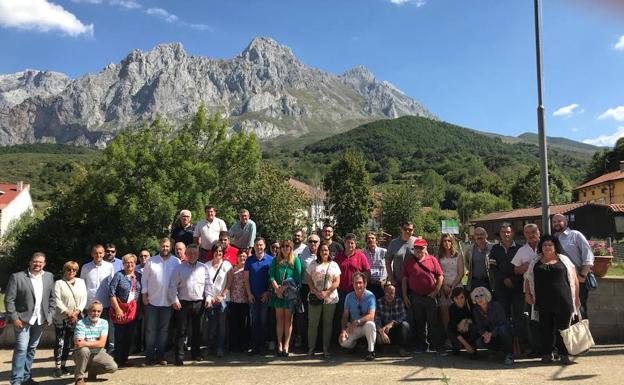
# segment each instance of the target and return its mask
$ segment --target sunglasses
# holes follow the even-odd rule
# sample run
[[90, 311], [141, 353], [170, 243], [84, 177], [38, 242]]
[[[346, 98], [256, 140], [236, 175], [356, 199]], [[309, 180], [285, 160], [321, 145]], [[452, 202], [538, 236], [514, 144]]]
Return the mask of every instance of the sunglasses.
[[68, 268], [64, 270], [67, 272], [76, 272], [79, 270], [77, 269], [72, 268]]
[[474, 297], [476, 299], [480, 299], [485, 298], [485, 294], [475, 294]]
[[308, 243], [314, 243], [315, 244], [319, 242], [318, 240], [308, 240]]
[[113, 249], [114, 250], [106, 250], [106, 253], [114, 253], [117, 251]]

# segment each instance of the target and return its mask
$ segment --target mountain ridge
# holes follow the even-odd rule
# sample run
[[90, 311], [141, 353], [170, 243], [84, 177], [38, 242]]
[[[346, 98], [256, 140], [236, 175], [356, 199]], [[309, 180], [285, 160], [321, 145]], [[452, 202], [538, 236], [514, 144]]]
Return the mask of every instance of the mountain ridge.
[[259, 37], [253, 39], [240, 54], [230, 59], [215, 59], [204, 56], [188, 56], [181, 43], [166, 43], [158, 45], [149, 51], [132, 50], [118, 63], [109, 63], [98, 73], [90, 73], [72, 80], [59, 92], [35, 93], [16, 104], [6, 107], [0, 117], [0, 145], [45, 142], [103, 147], [120, 129], [139, 125], [160, 115], [172, 123], [185, 123], [201, 103], [204, 103], [209, 113], [221, 112], [231, 120], [233, 130], [252, 132], [265, 141], [281, 137], [295, 137], [318, 132], [321, 136], [353, 128], [364, 122], [407, 115], [434, 117], [426, 108], [389, 83], [377, 80], [365, 67], [356, 67], [339, 76], [304, 65], [289, 48], [269, 38]]

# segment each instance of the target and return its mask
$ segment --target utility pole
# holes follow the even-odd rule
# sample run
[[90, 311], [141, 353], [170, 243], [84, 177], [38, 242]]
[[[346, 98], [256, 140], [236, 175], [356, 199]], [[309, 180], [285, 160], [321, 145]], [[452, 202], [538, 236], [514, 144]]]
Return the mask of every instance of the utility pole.
[[547, 144], [545, 129], [544, 109], [542, 91], [542, 69], [541, 46], [541, 0], [534, 0], [535, 22], [536, 55], [537, 71], [538, 106], [537, 111], [539, 146], [541, 178], [542, 217], [542, 234], [550, 234], [549, 206], [550, 202], [549, 195]]

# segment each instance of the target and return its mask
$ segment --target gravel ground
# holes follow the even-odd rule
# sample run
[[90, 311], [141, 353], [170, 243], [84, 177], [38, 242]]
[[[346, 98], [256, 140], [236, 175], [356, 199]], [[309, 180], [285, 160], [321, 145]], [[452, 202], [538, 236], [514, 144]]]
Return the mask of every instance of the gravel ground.
[[[222, 359], [209, 359], [200, 363], [187, 362], [183, 368], [174, 366], [124, 369], [113, 374], [100, 376], [94, 383], [102, 385], [205, 384], [363, 384], [377, 385], [397, 382], [424, 384], [519, 384], [526, 385], [554, 383], [564, 381], [569, 384], [615, 384], [620, 385], [624, 383], [624, 345], [605, 345], [594, 348], [588, 355], [572, 358], [574, 363], [568, 366], [544, 365], [537, 360], [517, 360], [513, 367], [505, 367], [497, 357], [486, 357], [473, 361], [464, 356], [453, 356], [441, 357], [431, 353], [409, 357], [381, 356], [371, 362], [364, 361], [360, 355], [336, 354], [328, 362], [320, 357], [309, 358], [304, 355], [292, 354], [289, 358], [263, 357], [249, 357], [245, 355], [232, 355]], [[34, 378], [42, 384], [73, 384], [73, 376], [68, 376], [58, 379], [51, 377], [53, 368], [52, 351], [48, 349], [37, 350], [33, 372]], [[7, 384], [10, 372], [11, 350], [3, 349], [0, 353], [0, 384]], [[136, 357], [131, 360], [137, 363], [142, 362], [142, 358]]]

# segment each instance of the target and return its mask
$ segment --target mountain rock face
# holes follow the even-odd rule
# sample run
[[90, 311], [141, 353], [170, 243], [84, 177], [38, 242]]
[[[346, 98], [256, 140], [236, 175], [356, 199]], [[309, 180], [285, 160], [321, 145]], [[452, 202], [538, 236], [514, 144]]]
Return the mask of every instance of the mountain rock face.
[[61, 74], [50, 72], [27, 71], [11, 75], [0, 75], [0, 145], [45, 142], [68, 143], [102, 147], [121, 129], [138, 125], [159, 115], [172, 123], [186, 122], [203, 101], [209, 112], [220, 112], [230, 119], [233, 129], [254, 132], [262, 141], [286, 136], [299, 137], [306, 134], [324, 136], [349, 129], [367, 121], [409, 115], [435, 118], [429, 111], [389, 83], [378, 81], [365, 67], [358, 67], [339, 75], [321, 72], [300, 62], [287, 47], [267, 38], [255, 38], [241, 54], [229, 61], [187, 55], [180, 43], [163, 44], [146, 53], [135, 49], [118, 64], [110, 64], [97, 74], [91, 74], [72, 80]]

